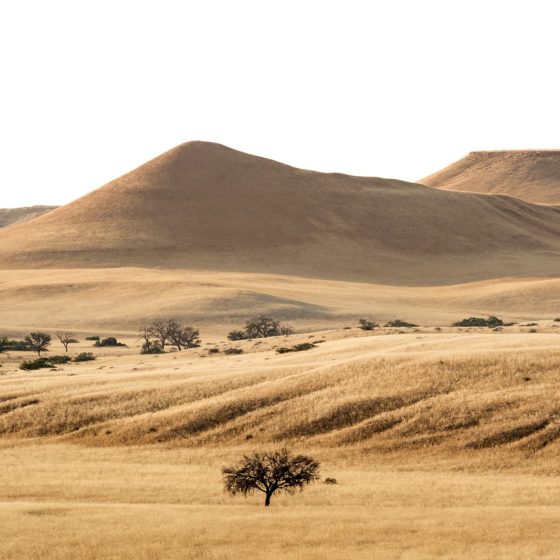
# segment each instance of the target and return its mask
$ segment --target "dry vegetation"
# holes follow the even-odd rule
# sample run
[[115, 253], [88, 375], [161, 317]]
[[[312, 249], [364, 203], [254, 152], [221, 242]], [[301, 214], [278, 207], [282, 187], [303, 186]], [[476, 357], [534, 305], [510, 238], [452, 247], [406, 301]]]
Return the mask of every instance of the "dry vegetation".
[[[531, 204], [512, 197], [447, 191], [394, 180], [314, 173], [207, 143], [183, 144], [79, 200], [26, 223], [0, 230], [0, 333], [20, 337], [32, 331], [70, 332], [83, 342], [69, 345], [69, 355], [95, 351], [96, 361], [60, 364], [50, 369], [23, 371], [17, 367], [30, 353], [0, 354], [0, 560], [80, 560], [371, 559], [484, 558], [495, 559], [560, 558], [560, 480], [560, 321], [552, 321], [560, 306], [560, 206]], [[286, 447], [320, 461], [322, 481], [296, 496], [275, 498], [271, 508], [263, 508], [260, 497], [228, 497], [222, 492], [221, 467], [236, 463], [244, 452]], [[555, 203], [558, 153], [473, 156], [429, 179], [441, 187], [490, 190], [505, 177], [520, 176], [523, 184], [510, 183], [519, 197], [535, 202], [534, 187]], [[163, 317], [200, 328], [201, 346], [186, 351], [141, 356], [137, 329]], [[297, 334], [257, 340], [226, 340], [227, 333], [257, 314], [270, 316], [294, 326]], [[492, 315], [518, 324], [497, 329], [444, 327], [466, 317]], [[423, 326], [359, 330], [360, 316], [384, 325], [398, 318]], [[92, 348], [85, 336], [117, 337], [128, 346]], [[64, 352], [56, 338], [46, 356]], [[302, 350], [280, 354], [279, 347]], [[477, 175], [486, 169], [488, 183]]]
[[[555, 398], [560, 389], [558, 333], [516, 332], [467, 331], [438, 333], [431, 329], [405, 334], [387, 330], [370, 335], [356, 329], [233, 343], [222, 341], [191, 350], [156, 356], [139, 356], [131, 338], [127, 349], [99, 349], [96, 362], [60, 366], [56, 371], [22, 372], [15, 368], [20, 356], [3, 357], [0, 380], [0, 467], [2, 471], [0, 523], [7, 538], [0, 544], [0, 558], [123, 559], [345, 558], [556, 558], [560, 544], [555, 528], [560, 514], [559, 454], [560, 426]], [[299, 496], [278, 498], [266, 515], [259, 496], [231, 499], [222, 492], [219, 469], [247, 450], [278, 447], [281, 443], [320, 459], [322, 477], [336, 476], [339, 485], [316, 484]], [[306, 352], [277, 356], [272, 346], [308, 340], [327, 340]], [[224, 348], [242, 346], [244, 354], [223, 356]], [[76, 353], [87, 348], [83, 342], [70, 350]], [[207, 353], [210, 347], [222, 350], [217, 356]]]

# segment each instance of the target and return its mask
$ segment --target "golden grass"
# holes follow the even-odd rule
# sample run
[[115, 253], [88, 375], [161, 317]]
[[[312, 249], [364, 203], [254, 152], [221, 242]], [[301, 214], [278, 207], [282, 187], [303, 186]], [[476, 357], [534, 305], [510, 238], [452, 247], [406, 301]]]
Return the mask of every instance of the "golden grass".
[[560, 510], [560, 485], [557, 478], [512, 473], [484, 474], [394, 468], [376, 464], [374, 459], [354, 464], [337, 451], [308, 450], [321, 459], [323, 476], [336, 476], [339, 484], [330, 487], [320, 483], [295, 496], [276, 497], [271, 508], [263, 508], [261, 496], [230, 498], [221, 491], [220, 467], [238, 458], [240, 450], [206, 450], [139, 448], [91, 449], [65, 445], [42, 445], [35, 443], [1, 447], [0, 468], [4, 474], [0, 483], [0, 522], [3, 538], [0, 542], [0, 556], [3, 560], [28, 559], [203, 559], [336, 559], [440, 558], [524, 560], [528, 558], [557, 558], [560, 542], [557, 527]]
[[[21, 356], [3, 357], [0, 379], [0, 556], [1, 560], [180, 559], [356, 559], [489, 558], [496, 559], [557, 558], [560, 544], [557, 528], [560, 510], [558, 405], [560, 352], [558, 335], [551, 327], [549, 333], [464, 331], [367, 334], [353, 330], [235, 343], [246, 351], [238, 356], [208, 355], [207, 348], [233, 345], [222, 341], [199, 349], [156, 356], [140, 356], [132, 338], [127, 349], [99, 349], [96, 362], [61, 366], [57, 371], [22, 372], [16, 366]], [[273, 448], [284, 444], [320, 459], [322, 477], [336, 477], [338, 485], [315, 484], [296, 496], [274, 496], [272, 508], [263, 508], [261, 496], [231, 498], [223, 493], [219, 469], [250, 449]], [[272, 347], [309, 338], [327, 340], [309, 352], [275, 355]], [[73, 349], [74, 354], [87, 348], [84, 342]]]
[[[303, 441], [314, 447], [340, 447], [417, 460], [418, 455], [447, 459], [462, 456], [468, 461], [530, 466], [559, 473], [554, 463], [560, 452], [560, 411], [553, 397], [560, 390], [558, 334], [488, 333], [481, 332], [388, 334], [343, 338], [344, 332], [324, 333], [326, 341], [310, 351], [287, 355], [276, 355], [271, 347], [283, 344], [287, 338], [235, 343], [247, 352], [238, 356], [208, 355], [206, 348], [154, 356], [138, 356], [138, 349], [108, 350], [93, 363], [63, 365], [55, 371], [23, 372], [16, 369], [17, 355], [4, 365], [0, 379], [0, 435], [5, 438], [45, 438], [98, 446], [139, 445], [202, 447], [258, 446], [285, 443], [296, 445]], [[228, 344], [212, 345], [224, 349]], [[303, 339], [296, 334], [291, 340]]]
[[230, 329], [237, 328], [252, 316], [265, 313], [291, 323], [298, 329], [313, 330], [357, 325], [359, 317], [372, 318], [382, 323], [398, 318], [422, 325], [448, 325], [470, 315], [485, 316], [493, 314], [513, 321], [552, 320], [556, 309], [560, 309], [560, 281], [557, 275], [550, 278], [511, 278], [433, 287], [396, 286], [378, 284], [322, 280], [292, 276], [265, 274], [221, 273], [121, 268], [117, 269], [63, 270], [3, 270], [0, 276], [0, 333], [22, 332], [42, 328], [54, 331], [72, 329], [92, 334], [136, 333], [140, 325], [154, 318], [173, 317], [201, 326], [203, 338], [207, 340], [209, 335], [223, 340]]

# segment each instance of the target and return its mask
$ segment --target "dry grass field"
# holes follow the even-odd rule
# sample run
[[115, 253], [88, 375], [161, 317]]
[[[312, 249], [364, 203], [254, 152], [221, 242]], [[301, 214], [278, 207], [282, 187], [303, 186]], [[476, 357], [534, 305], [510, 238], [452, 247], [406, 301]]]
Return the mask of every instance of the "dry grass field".
[[[0, 559], [69, 559], [227, 559], [250, 558], [342, 559], [493, 558], [508, 559], [559, 558], [560, 538], [556, 529], [560, 518], [560, 420], [557, 397], [560, 393], [560, 330], [551, 321], [538, 323], [534, 333], [519, 325], [499, 331], [422, 328], [416, 332], [382, 329], [372, 335], [355, 329], [325, 331], [234, 343], [217, 338], [197, 349], [154, 356], [140, 356], [134, 338], [125, 339], [129, 348], [93, 350], [99, 355], [93, 362], [60, 366], [54, 371], [25, 372], [17, 369], [21, 354], [2, 358], [0, 381], [0, 524], [4, 538], [0, 543]], [[222, 492], [219, 469], [251, 450], [284, 446], [313, 455], [322, 462], [321, 477], [336, 477], [338, 485], [315, 484], [300, 495], [273, 498], [272, 508], [263, 508], [261, 496], [231, 498]], [[272, 348], [307, 340], [324, 341], [307, 352], [279, 355]], [[233, 345], [244, 349], [243, 355], [225, 356], [222, 350]], [[93, 349], [83, 342], [72, 347], [72, 353]], [[210, 356], [209, 348], [221, 349]]]
[[[18, 338], [31, 331], [73, 331], [81, 340], [69, 352], [94, 351], [96, 360], [33, 371], [18, 369], [29, 353], [0, 354], [0, 560], [277, 560], [560, 559], [560, 315], [560, 208], [557, 204], [558, 152], [523, 152], [473, 155], [425, 180], [434, 187], [395, 180], [306, 171], [209, 143], [190, 142], [173, 149], [71, 204], [0, 230], [0, 334]], [[284, 447], [311, 455], [321, 462], [321, 480], [295, 496], [274, 496], [268, 509], [260, 496], [230, 497], [222, 491], [221, 468], [240, 459], [243, 453]], [[138, 327], [160, 318], [173, 318], [201, 329], [202, 345], [196, 349], [141, 356]], [[226, 333], [262, 313], [293, 325], [295, 335], [230, 342]], [[498, 329], [449, 327], [459, 319], [493, 314], [515, 324]], [[421, 326], [410, 328], [381, 328], [372, 333], [356, 328], [359, 317], [384, 323], [399, 318]], [[128, 347], [93, 349], [87, 335], [118, 336]], [[307, 351], [279, 354], [276, 347], [315, 342]], [[55, 338], [47, 356], [64, 352]], [[338, 484], [325, 485], [324, 477], [337, 478]]]

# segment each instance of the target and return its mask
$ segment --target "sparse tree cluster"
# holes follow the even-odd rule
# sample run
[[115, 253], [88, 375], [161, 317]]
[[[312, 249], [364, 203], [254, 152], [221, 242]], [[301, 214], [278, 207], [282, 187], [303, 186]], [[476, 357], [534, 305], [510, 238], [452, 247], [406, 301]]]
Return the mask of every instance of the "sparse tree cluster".
[[144, 340], [142, 347], [142, 353], [159, 353], [165, 351], [166, 344], [181, 350], [200, 346], [199, 330], [193, 327], [183, 325], [172, 319], [167, 320], [157, 320], [140, 328], [140, 338]]
[[247, 322], [242, 330], [233, 330], [228, 335], [228, 339], [233, 340], [238, 340], [258, 338], [265, 338], [269, 337], [294, 334], [293, 328], [290, 326], [281, 324], [280, 322], [272, 318], [264, 316], [260, 316], [252, 319]]

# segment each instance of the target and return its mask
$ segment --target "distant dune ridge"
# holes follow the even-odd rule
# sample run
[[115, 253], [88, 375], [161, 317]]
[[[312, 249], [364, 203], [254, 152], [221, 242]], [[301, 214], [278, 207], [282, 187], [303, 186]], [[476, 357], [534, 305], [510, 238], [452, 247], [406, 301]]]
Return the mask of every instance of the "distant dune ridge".
[[45, 206], [37, 205], [37, 206], [14, 208], [8, 208], [6, 209], [0, 208], [0, 228], [6, 227], [13, 224], [22, 223], [42, 215], [58, 207], [55, 206]]
[[449, 190], [509, 195], [532, 203], [560, 205], [560, 150], [519, 150], [515, 151], [488, 151], [472, 152], [465, 157], [442, 170], [419, 181], [422, 184]]
[[429, 285], [513, 276], [556, 275], [560, 272], [560, 207], [533, 205], [515, 198], [442, 190], [396, 180], [328, 174], [302, 170], [209, 142], [186, 142], [78, 200], [27, 223], [0, 230], [0, 268], [69, 268], [130, 266], [289, 274], [330, 279], [416, 285]]

